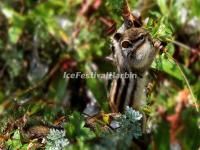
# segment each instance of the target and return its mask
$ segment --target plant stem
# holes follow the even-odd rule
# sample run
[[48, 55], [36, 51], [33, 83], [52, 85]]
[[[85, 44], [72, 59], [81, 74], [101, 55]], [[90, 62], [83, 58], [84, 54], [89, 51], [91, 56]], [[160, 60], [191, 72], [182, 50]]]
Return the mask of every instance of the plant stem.
[[166, 55], [175, 62], [177, 66], [185, 81], [190, 93], [192, 97], [192, 101], [194, 104], [196, 108], [197, 112], [199, 112], [198, 105], [197, 106], [197, 101], [194, 95], [191, 87], [187, 78], [183, 72], [179, 64], [169, 53], [165, 52]]
[[185, 45], [185, 44], [178, 41], [177, 41], [170, 39], [166, 38], [168, 39], [166, 39], [167, 41], [179, 46], [189, 50], [193, 49], [187, 45]]
[[18, 93], [7, 98], [9, 100], [15, 100], [19, 97], [36, 89], [40, 87], [45, 84], [46, 81], [50, 79], [55, 72], [59, 69], [59, 66], [60, 62], [58, 62], [51, 70], [48, 75], [47, 74], [44, 78], [34, 85], [27, 88], [28, 89], [23, 90]]

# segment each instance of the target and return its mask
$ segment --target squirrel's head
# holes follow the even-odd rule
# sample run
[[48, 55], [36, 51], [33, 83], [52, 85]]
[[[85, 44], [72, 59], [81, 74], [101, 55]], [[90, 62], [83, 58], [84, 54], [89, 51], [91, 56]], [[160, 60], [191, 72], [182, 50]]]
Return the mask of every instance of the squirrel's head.
[[156, 50], [153, 46], [150, 35], [149, 34], [145, 29], [141, 28], [136, 28], [134, 27], [124, 31], [123, 33], [118, 33], [120, 32], [115, 33], [113, 37], [113, 48], [114, 58], [118, 64], [119, 66], [120, 71], [124, 70], [140, 72], [145, 72], [150, 66], [156, 54]]

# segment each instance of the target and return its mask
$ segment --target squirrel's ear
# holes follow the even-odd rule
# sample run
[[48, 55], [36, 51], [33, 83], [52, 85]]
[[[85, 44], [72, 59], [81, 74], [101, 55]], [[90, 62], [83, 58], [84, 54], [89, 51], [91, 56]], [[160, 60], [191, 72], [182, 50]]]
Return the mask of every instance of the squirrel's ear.
[[113, 37], [116, 41], [119, 41], [121, 39], [122, 35], [121, 33], [115, 33]]

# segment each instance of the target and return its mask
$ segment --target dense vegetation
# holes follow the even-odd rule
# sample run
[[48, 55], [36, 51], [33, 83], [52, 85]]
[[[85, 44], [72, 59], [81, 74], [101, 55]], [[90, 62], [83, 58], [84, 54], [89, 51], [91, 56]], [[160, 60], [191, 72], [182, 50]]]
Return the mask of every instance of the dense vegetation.
[[[199, 113], [200, 89], [200, 0], [128, 0], [130, 8], [141, 12], [142, 20], [147, 24], [143, 27], [148, 30], [152, 37], [159, 39], [166, 44], [166, 51], [160, 51], [150, 70], [151, 77], [148, 86], [148, 96], [146, 105], [138, 112], [128, 106], [123, 114], [111, 114], [109, 108], [105, 81], [97, 78], [75, 79], [63, 79], [63, 72], [103, 73], [115, 71], [115, 67], [104, 58], [110, 54], [110, 36], [123, 22], [121, 9], [123, 4], [123, 0], [0, 0], [0, 7], [0, 149], [45, 149], [49, 150], [72, 149], [138, 149], [136, 148], [159, 150], [195, 150], [200, 148], [200, 117]], [[142, 113], [146, 113], [147, 119], [145, 128], [147, 133], [143, 134], [144, 125], [141, 121]], [[89, 111], [91, 113], [100, 112], [97, 116], [90, 117], [85, 113]], [[119, 126], [116, 130], [111, 127], [110, 123], [114, 121]]]

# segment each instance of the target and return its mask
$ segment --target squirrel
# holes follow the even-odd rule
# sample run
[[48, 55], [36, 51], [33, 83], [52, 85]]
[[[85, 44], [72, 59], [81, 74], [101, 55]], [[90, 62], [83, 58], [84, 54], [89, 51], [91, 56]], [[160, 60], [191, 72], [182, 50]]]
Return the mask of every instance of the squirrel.
[[130, 78], [126, 79], [120, 78], [113, 80], [109, 96], [109, 104], [112, 112], [119, 112], [123, 111], [126, 106], [130, 106], [138, 110], [142, 104], [144, 104], [143, 100], [145, 95], [144, 94], [145, 84], [147, 76], [147, 73], [158, 51], [158, 49], [154, 47], [154, 42], [150, 35], [146, 30], [141, 27], [137, 27], [137, 28], [133, 26], [128, 28], [124, 23], [113, 36], [111, 39], [112, 41], [112, 59], [119, 73], [133, 73], [137, 75], [137, 78], [131, 79]]

